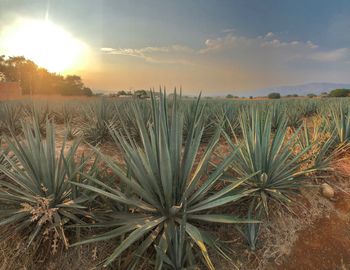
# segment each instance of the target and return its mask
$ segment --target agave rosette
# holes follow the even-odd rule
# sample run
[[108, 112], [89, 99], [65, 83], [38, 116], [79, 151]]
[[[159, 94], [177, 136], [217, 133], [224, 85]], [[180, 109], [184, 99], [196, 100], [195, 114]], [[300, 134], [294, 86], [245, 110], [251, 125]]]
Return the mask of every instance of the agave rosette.
[[[243, 221], [231, 215], [211, 214], [208, 211], [220, 206], [236, 201], [246, 195], [243, 191], [235, 192], [244, 180], [236, 181], [226, 186], [219, 191], [212, 190], [226, 169], [233, 159], [234, 153], [207, 173], [208, 167], [213, 151], [220, 136], [220, 129], [218, 129], [201, 157], [197, 156], [205, 126], [202, 119], [203, 107], [198, 99], [191, 107], [191, 119], [185, 143], [183, 139], [184, 123], [184, 115], [179, 106], [178, 97], [174, 95], [171, 112], [164, 94], [161, 94], [159, 102], [152, 96], [152, 109], [151, 124], [147, 127], [143, 120], [140, 108], [137, 103], [133, 104], [134, 113], [141, 136], [141, 146], [131, 138], [127, 131], [122, 132], [112, 129], [111, 133], [122, 150], [127, 168], [123, 168], [108, 157], [102, 156], [107, 165], [118, 177], [120, 181], [120, 187], [113, 188], [96, 178], [87, 177], [94, 185], [90, 184], [76, 183], [76, 185], [85, 188], [126, 207], [126, 211], [113, 211], [108, 207], [102, 219], [94, 226], [109, 228], [107, 232], [85, 240], [76, 244], [82, 244], [122, 237], [122, 241], [105, 261], [105, 265], [110, 264], [133, 246], [134, 250], [123, 258], [123, 269], [134, 269], [147, 251], [155, 256], [155, 269], [177, 269], [189, 267], [193, 267], [201, 253], [208, 268], [214, 268], [207, 249], [208, 245], [222, 252], [217, 242], [201, 229], [200, 224], [209, 222], [222, 223], [238, 223]], [[187, 257], [181, 252], [182, 247], [187, 251]], [[106, 219], [109, 212], [110, 218]], [[172, 250], [175, 245], [177, 250]]]
[[[0, 226], [10, 226], [9, 235], [18, 231], [27, 233], [28, 247], [33, 241], [40, 243], [44, 236], [62, 240], [65, 246], [68, 247], [68, 240], [65, 234], [65, 225], [75, 223], [82, 223], [84, 218], [88, 215], [82, 204], [90, 198], [80, 192], [76, 186], [72, 186], [69, 181], [73, 179], [80, 181], [78, 172], [85, 171], [87, 163], [83, 156], [77, 164], [74, 159], [78, 145], [77, 141], [65, 151], [65, 141], [59, 151], [56, 150], [56, 143], [53, 124], [46, 122], [46, 139], [41, 138], [39, 123], [33, 120], [34, 126], [23, 124], [24, 139], [22, 140], [16, 137], [4, 139], [8, 146], [8, 152], [4, 157], [6, 164], [0, 164], [0, 172], [5, 175], [0, 181], [0, 200], [2, 208], [0, 212]], [[97, 172], [94, 164], [85, 172], [91, 176]]]

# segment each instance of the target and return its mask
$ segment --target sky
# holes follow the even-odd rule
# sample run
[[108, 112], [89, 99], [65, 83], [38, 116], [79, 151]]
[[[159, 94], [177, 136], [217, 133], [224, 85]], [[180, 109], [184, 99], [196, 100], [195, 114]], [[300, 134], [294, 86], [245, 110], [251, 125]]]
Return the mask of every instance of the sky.
[[[202, 91], [209, 94], [229, 93], [241, 93], [255, 89], [312, 82], [350, 83], [350, 1], [346, 0], [188, 0], [7, 0], [0, 0], [0, 54], [21, 53], [36, 56], [38, 60], [42, 60], [43, 66], [65, 68], [59, 72], [80, 74], [86, 84], [96, 90], [112, 91], [157, 88], [161, 85], [170, 89], [181, 86], [185, 93], [195, 93]], [[32, 22], [50, 22], [54, 27], [42, 29]], [[46, 39], [45, 46], [37, 47], [36, 39]], [[32, 27], [21, 32], [17, 31], [24, 25]], [[25, 40], [18, 38], [19, 33], [26, 32]]]

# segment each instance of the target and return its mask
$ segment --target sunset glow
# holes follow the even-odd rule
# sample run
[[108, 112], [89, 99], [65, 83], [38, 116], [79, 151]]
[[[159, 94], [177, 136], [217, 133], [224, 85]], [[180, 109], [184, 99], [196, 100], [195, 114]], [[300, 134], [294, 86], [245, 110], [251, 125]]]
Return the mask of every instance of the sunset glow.
[[20, 19], [13, 24], [6, 27], [2, 34], [2, 40], [0, 40], [1, 47], [7, 55], [21, 55], [35, 62], [40, 66], [45, 68], [52, 72], [63, 73], [71, 71], [76, 69], [83, 64], [83, 59], [87, 52], [87, 46], [69, 33], [59, 26], [49, 21], [43, 20], [38, 20]]
[[117, 0], [91, 1], [81, 0], [70, 1], [48, 0], [27, 1], [23, 0], [0, 0], [0, 55], [10, 56], [23, 56], [50, 71], [64, 75], [79, 75], [87, 85], [98, 92], [111, 93], [121, 90], [146, 89], [157, 88], [161, 85], [171, 88], [182, 86], [183, 92], [191, 95], [202, 92], [212, 96], [219, 96], [233, 93], [239, 96], [259, 96], [276, 88], [318, 83], [328, 83], [349, 84], [350, 60], [350, 35], [346, 34], [350, 26], [350, 19], [347, 12], [350, 8], [350, 1], [343, 1], [335, 5], [329, 1], [310, 0], [308, 1], [296, 0], [286, 4], [282, 1], [275, 0], [267, 3], [263, 1], [223, 0], [219, 4], [214, 0], [191, 1], [151, 0], [153, 1]]

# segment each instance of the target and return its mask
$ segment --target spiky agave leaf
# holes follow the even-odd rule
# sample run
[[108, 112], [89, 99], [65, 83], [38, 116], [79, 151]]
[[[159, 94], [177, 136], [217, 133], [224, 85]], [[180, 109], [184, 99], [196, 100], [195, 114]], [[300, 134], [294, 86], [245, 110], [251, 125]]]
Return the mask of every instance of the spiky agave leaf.
[[[305, 183], [307, 173], [314, 172], [315, 168], [303, 167], [308, 158], [304, 156], [311, 146], [307, 146], [296, 153], [292, 151], [297, 147], [297, 137], [299, 130], [287, 137], [288, 132], [286, 119], [282, 120], [273, 134], [272, 129], [271, 113], [263, 114], [257, 109], [242, 112], [240, 119], [240, 124], [242, 132], [242, 137], [241, 142], [236, 136], [233, 141], [241, 144], [237, 154], [232, 165], [232, 169], [242, 178], [254, 174], [254, 176], [244, 183], [247, 189], [251, 191], [251, 198], [255, 201], [254, 212], [259, 211], [258, 208], [263, 208], [266, 217], [269, 213], [269, 205], [274, 201], [286, 206], [291, 201], [292, 195], [298, 193], [300, 189]], [[228, 141], [233, 148], [235, 145], [229, 137]]]
[[240, 108], [238, 104], [234, 104], [230, 103], [232, 104], [225, 104], [223, 107], [222, 111], [222, 115], [218, 116], [218, 119], [222, 119], [222, 117], [226, 119], [223, 126], [223, 130], [228, 134], [234, 135], [230, 133], [233, 132], [236, 134], [240, 134], [239, 125], [239, 120]]
[[[191, 119], [186, 139], [183, 143], [184, 121], [184, 114], [180, 109], [178, 98], [175, 93], [172, 109], [170, 113], [165, 94], [161, 93], [159, 102], [152, 96], [152, 107], [151, 126], [145, 126], [140, 109], [137, 103], [133, 104], [134, 113], [140, 133], [142, 144], [141, 148], [126, 131], [122, 133], [112, 129], [111, 133], [122, 150], [127, 166], [127, 170], [119, 166], [105, 155], [101, 157], [118, 177], [121, 183], [128, 188], [128, 194], [118, 187], [112, 188], [95, 178], [88, 178], [96, 185], [76, 184], [118, 203], [127, 206], [129, 211], [111, 215], [109, 222], [102, 222], [100, 226], [110, 227], [109, 231], [101, 235], [88, 239], [76, 244], [83, 244], [115, 238], [123, 235], [124, 239], [106, 260], [105, 265], [109, 264], [119, 257], [134, 244], [138, 243], [130, 257], [124, 258], [124, 265], [122, 269], [134, 269], [142, 256], [155, 246], [157, 251], [156, 268], [161, 269], [167, 265], [181, 265], [187, 267], [193, 267], [198, 254], [194, 250], [199, 250], [209, 268], [214, 269], [208, 253], [207, 245], [214, 243], [197, 224], [210, 222], [227, 223], [243, 222], [231, 215], [209, 214], [208, 210], [236, 201], [247, 194], [233, 192], [244, 180], [229, 185], [220, 191], [214, 191], [213, 188], [233, 159], [234, 153], [221, 163], [206, 176], [206, 172], [211, 155], [220, 136], [219, 128], [201, 158], [197, 156], [204, 128], [203, 117], [203, 107], [198, 99], [191, 107]], [[181, 261], [173, 261], [176, 257], [169, 248], [178, 240], [177, 246], [193, 249], [194, 256], [182, 257]]]
[[[115, 121], [113, 123], [113, 129], [118, 131], [127, 130], [128, 134], [136, 141], [141, 141], [140, 135], [137, 122], [134, 116], [133, 109], [130, 102], [124, 101], [122, 102], [117, 102], [114, 104], [116, 113]], [[138, 99], [135, 99], [131, 102], [137, 102], [140, 109], [141, 110], [142, 120], [146, 125], [150, 119], [151, 110], [149, 102]]]
[[0, 135], [2, 134], [1, 133], [10, 134], [10, 133], [14, 134], [18, 134], [20, 131], [20, 119], [22, 115], [23, 109], [22, 104], [18, 102], [14, 103], [7, 103], [1, 102], [0, 104]]
[[32, 102], [27, 103], [25, 107], [24, 112], [27, 118], [31, 121], [33, 126], [37, 124], [40, 128], [41, 135], [45, 135], [46, 129], [46, 124], [47, 120], [52, 118], [53, 116], [52, 112], [47, 102], [41, 101], [35, 101], [37, 102], [32, 101]]
[[60, 124], [65, 124], [65, 125], [73, 123], [73, 122], [78, 115], [79, 105], [76, 101], [72, 101], [70, 102], [66, 102], [57, 107], [53, 111], [53, 115], [55, 123]]
[[304, 120], [303, 126], [297, 138], [298, 144], [299, 146], [298, 151], [307, 148], [308, 150], [305, 154], [306, 157], [310, 157], [308, 158], [309, 164], [304, 164], [304, 167], [307, 166], [314, 168], [318, 171], [326, 171], [331, 170], [330, 164], [336, 155], [342, 151], [343, 145], [338, 146], [336, 136], [336, 130], [330, 131], [328, 126], [326, 125], [326, 121], [324, 117], [317, 117], [312, 119], [311, 126], [309, 121]]
[[[306, 161], [302, 158], [308, 149], [307, 147], [296, 153], [292, 151], [297, 145], [297, 136], [300, 130], [288, 134], [287, 121], [282, 121], [275, 133], [272, 133], [271, 122], [271, 116], [268, 112], [266, 116], [261, 114], [258, 109], [241, 115], [240, 123], [242, 131], [242, 143], [235, 158], [235, 162], [232, 169], [242, 177], [255, 174], [250, 180], [245, 183], [258, 193], [264, 193], [267, 197], [283, 202], [288, 202], [291, 193], [298, 190], [303, 184], [306, 174], [315, 170], [308, 168], [300, 170]], [[264, 208], [268, 213], [268, 207]], [[263, 205], [268, 205], [264, 201]]]
[[329, 120], [329, 124], [330, 130], [336, 130], [337, 140], [338, 143], [341, 144], [349, 143], [350, 139], [350, 107], [346, 104], [340, 102], [336, 104], [334, 105], [336, 106], [332, 106], [330, 110], [331, 116]]
[[93, 145], [96, 145], [102, 142], [108, 141], [110, 138], [108, 127], [110, 125], [112, 125], [115, 120], [114, 109], [105, 99], [101, 99], [98, 101], [88, 105], [86, 109], [85, 106], [82, 114], [80, 130], [84, 139], [89, 143]]
[[[46, 128], [46, 139], [41, 138], [39, 123], [34, 120], [34, 126], [22, 123], [24, 136], [23, 141], [16, 137], [4, 139], [8, 146], [8, 154], [4, 156], [8, 165], [0, 164], [0, 171], [7, 177], [0, 179], [0, 202], [2, 210], [0, 210], [0, 226], [10, 225], [14, 228], [9, 233], [14, 233], [18, 231], [26, 231], [28, 238], [28, 247], [33, 241], [40, 242], [44, 235], [53, 235], [62, 240], [65, 246], [69, 246], [65, 233], [65, 226], [70, 223], [80, 223], [82, 217], [88, 216], [82, 204], [90, 198], [77, 191], [76, 186], [72, 186], [69, 181], [74, 178], [77, 182], [76, 176], [85, 169], [86, 162], [75, 163], [74, 158], [78, 145], [77, 141], [65, 151], [65, 139], [59, 152], [56, 148], [54, 126], [47, 121]], [[87, 173], [92, 175], [95, 169], [91, 168]]]
[[270, 111], [271, 115], [272, 126], [273, 130], [276, 130], [279, 126], [285, 120], [286, 114], [286, 109], [284, 105], [281, 102], [277, 103], [278, 102], [271, 104], [271, 107], [266, 109], [266, 110], [263, 111], [266, 113]]
[[303, 116], [302, 111], [300, 111], [294, 108], [294, 109], [291, 108], [286, 111], [286, 113], [288, 121], [288, 126], [292, 128], [298, 128], [302, 125], [303, 121]]
[[[2, 138], [0, 136], [0, 165], [5, 167], [8, 166], [8, 162], [6, 160], [6, 158], [5, 158], [8, 153], [8, 149], [3, 146]], [[3, 173], [1, 171], [0, 174], [0, 179], [4, 177]], [[3, 149], [4, 147], [5, 149]]]
[[[252, 251], [256, 250], [256, 246], [260, 231], [260, 228], [261, 224], [259, 223], [248, 223], [247, 225], [243, 227], [243, 230], [241, 227], [237, 226], [237, 228], [246, 240], [247, 241], [249, 246]], [[256, 207], [256, 198], [253, 198], [249, 204], [247, 216], [247, 218], [253, 220], [255, 219], [262, 220], [264, 215], [263, 214], [263, 210], [265, 210], [261, 207]]]

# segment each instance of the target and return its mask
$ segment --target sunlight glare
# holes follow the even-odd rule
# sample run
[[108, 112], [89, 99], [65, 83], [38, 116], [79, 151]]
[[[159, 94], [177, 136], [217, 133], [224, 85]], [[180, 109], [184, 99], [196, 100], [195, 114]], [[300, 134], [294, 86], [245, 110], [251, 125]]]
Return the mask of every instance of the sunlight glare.
[[33, 61], [38, 65], [47, 69], [52, 72], [63, 73], [74, 70], [82, 66], [87, 56], [88, 48], [86, 44], [75, 38], [69, 33], [57, 25], [49, 21], [45, 20], [19, 19], [14, 24], [5, 28], [0, 37], [0, 47], [1, 51], [10, 56], [17, 56], [21, 55]]

